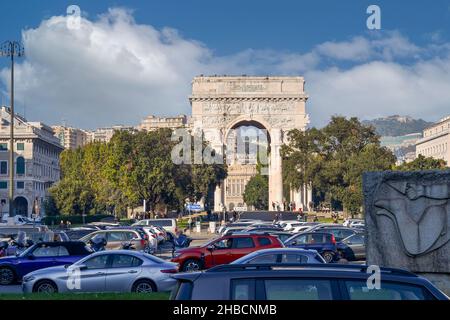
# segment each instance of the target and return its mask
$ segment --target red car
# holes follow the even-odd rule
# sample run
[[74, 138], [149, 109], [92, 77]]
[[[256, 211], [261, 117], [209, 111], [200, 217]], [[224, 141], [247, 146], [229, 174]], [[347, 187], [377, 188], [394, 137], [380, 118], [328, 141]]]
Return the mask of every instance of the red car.
[[182, 271], [196, 271], [202, 269], [207, 269], [220, 264], [227, 264], [243, 256], [255, 251], [262, 249], [284, 247], [283, 243], [276, 236], [261, 234], [235, 234], [213, 239], [200, 247], [190, 247], [182, 249], [176, 251], [171, 261], [179, 264]]

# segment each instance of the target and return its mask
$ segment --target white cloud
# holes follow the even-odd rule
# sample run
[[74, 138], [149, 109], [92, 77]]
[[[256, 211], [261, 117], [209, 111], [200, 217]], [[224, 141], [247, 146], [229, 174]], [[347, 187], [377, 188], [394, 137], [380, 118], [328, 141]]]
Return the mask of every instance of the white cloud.
[[[186, 39], [175, 30], [168, 28], [158, 30], [149, 25], [136, 24], [130, 12], [123, 9], [112, 9], [95, 20], [82, 19], [81, 30], [67, 29], [65, 17], [53, 17], [44, 21], [37, 28], [23, 31], [23, 39], [26, 49], [26, 59], [17, 67], [16, 96], [19, 103], [27, 103], [27, 118], [58, 124], [65, 118], [69, 124], [85, 128], [118, 124], [137, 124], [143, 116], [150, 114], [170, 115], [190, 112], [188, 98], [192, 76], [200, 74], [211, 74], [304, 75], [307, 82], [307, 90], [310, 97], [308, 107], [313, 125], [322, 125], [334, 114], [353, 115], [365, 118], [394, 114], [404, 114], [434, 120], [449, 113], [450, 90], [450, 43], [432, 43], [424, 47], [419, 47], [397, 32], [377, 33], [354, 37], [347, 41], [329, 41], [318, 45], [309, 52], [280, 52], [272, 50], [247, 49], [228, 56], [217, 56], [206, 45], [194, 40]], [[9, 80], [8, 69], [0, 71], [0, 78], [5, 87]]]

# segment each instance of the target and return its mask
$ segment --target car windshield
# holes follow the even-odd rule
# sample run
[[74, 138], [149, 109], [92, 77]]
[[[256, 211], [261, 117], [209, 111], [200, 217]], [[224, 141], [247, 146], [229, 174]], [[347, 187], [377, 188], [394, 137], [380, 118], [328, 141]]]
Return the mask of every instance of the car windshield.
[[18, 255], [18, 257], [24, 257], [28, 256], [29, 253], [33, 251], [36, 246], [37, 245], [34, 245], [30, 247]]

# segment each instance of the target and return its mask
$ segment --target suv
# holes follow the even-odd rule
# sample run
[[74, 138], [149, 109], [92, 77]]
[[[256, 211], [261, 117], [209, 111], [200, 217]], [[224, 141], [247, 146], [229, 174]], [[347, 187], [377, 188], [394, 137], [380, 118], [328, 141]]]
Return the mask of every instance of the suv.
[[285, 246], [306, 249], [310, 249], [315, 250], [320, 253], [327, 263], [338, 261], [340, 257], [337, 250], [337, 243], [335, 238], [332, 233], [324, 232], [309, 232], [297, 234], [288, 239], [284, 242]]
[[141, 220], [133, 224], [133, 226], [156, 226], [161, 227], [165, 230], [173, 234], [176, 234], [178, 230], [177, 226], [177, 222], [176, 219], [164, 218], [160, 218], [158, 219], [147, 219]]
[[95, 237], [100, 237], [105, 238], [107, 242], [106, 249], [111, 250], [117, 250], [122, 249], [124, 244], [130, 243], [133, 248], [140, 251], [145, 251], [149, 249], [149, 243], [147, 234], [141, 229], [132, 227], [133, 228], [99, 230], [91, 233], [81, 238], [80, 241], [87, 243]]
[[306, 264], [302, 265], [266, 265], [231, 264], [216, 267], [206, 271], [201, 272], [178, 274], [171, 276], [179, 281], [171, 295], [171, 300], [449, 300], [449, 298], [426, 279], [406, 271], [398, 269], [381, 268], [381, 289], [368, 289], [367, 282], [372, 273], [367, 270], [368, 266], [354, 265]]
[[195, 271], [210, 268], [217, 265], [229, 263], [243, 256], [260, 249], [275, 248], [279, 248], [283, 247], [282, 242], [275, 236], [267, 234], [235, 234], [216, 238], [199, 247], [190, 247], [177, 250], [174, 255], [171, 261], [179, 264], [182, 271]]

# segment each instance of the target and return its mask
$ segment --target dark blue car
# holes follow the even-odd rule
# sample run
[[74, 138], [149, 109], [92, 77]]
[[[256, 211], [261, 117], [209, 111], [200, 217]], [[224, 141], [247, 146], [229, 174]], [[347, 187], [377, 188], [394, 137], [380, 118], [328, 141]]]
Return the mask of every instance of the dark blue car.
[[324, 258], [327, 263], [333, 262], [339, 260], [339, 255], [337, 249], [336, 241], [334, 235], [330, 233], [320, 232], [306, 232], [297, 234], [287, 239], [283, 244], [287, 247], [293, 247], [298, 248], [315, 250]]
[[62, 265], [71, 264], [77, 261], [83, 257], [92, 253], [92, 251], [84, 242], [78, 241], [70, 241], [68, 242], [42, 242], [35, 244], [17, 256], [0, 258], [0, 285], [8, 285], [22, 280], [23, 276], [33, 271], [44, 268]]

